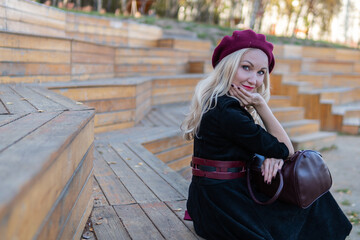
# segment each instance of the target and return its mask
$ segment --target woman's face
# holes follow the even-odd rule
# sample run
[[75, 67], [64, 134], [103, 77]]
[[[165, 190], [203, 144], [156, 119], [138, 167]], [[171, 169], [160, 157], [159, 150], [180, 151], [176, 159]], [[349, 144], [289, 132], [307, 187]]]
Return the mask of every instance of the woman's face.
[[251, 92], [255, 92], [257, 88], [261, 86], [263, 83], [265, 75], [268, 70], [268, 59], [266, 54], [262, 50], [256, 49], [251, 49], [245, 53], [242, 57], [241, 61], [235, 76], [232, 82], [235, 86], [240, 87], [246, 90]]

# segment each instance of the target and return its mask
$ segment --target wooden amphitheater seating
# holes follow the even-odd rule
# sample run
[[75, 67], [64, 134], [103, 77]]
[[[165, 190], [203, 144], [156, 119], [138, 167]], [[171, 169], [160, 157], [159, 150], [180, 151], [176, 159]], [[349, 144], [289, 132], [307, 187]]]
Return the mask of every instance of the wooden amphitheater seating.
[[97, 192], [98, 203], [94, 206], [92, 217], [94, 231], [98, 239], [147, 239], [150, 233], [152, 238], [177, 239], [200, 239], [196, 236], [191, 222], [184, 221], [183, 219], [188, 191], [188, 182], [144, 147], [146, 146], [155, 151], [179, 146], [178, 136], [179, 130], [172, 127], [137, 127], [129, 129], [99, 134], [95, 143], [95, 181], [102, 190]]
[[0, 31], [16, 32], [26, 34], [32, 34], [37, 36], [56, 37], [66, 37], [83, 41], [87, 41], [114, 46], [129, 46], [156, 47], [158, 39], [162, 38], [162, 31], [160, 27], [146, 25], [118, 19], [94, 16], [83, 14], [66, 12], [62, 10], [40, 4], [30, 0], [0, 0]]
[[282, 79], [275, 89], [283, 94], [287, 93], [293, 96], [291, 101], [293, 106], [302, 106], [306, 108], [305, 117], [312, 119], [320, 119], [322, 130], [341, 131], [358, 135], [360, 126], [359, 122], [358, 113], [359, 90], [360, 86], [359, 82], [360, 76], [359, 72], [360, 56], [360, 51], [343, 49], [306, 47], [302, 46], [285, 46], [276, 46], [276, 53], [280, 58], [276, 73], [280, 74]]
[[2, 239], [79, 239], [92, 208], [93, 168], [94, 110], [46, 89], [34, 86], [14, 85], [1, 84], [0, 89], [0, 130], [1, 134], [0, 145], [0, 230]]

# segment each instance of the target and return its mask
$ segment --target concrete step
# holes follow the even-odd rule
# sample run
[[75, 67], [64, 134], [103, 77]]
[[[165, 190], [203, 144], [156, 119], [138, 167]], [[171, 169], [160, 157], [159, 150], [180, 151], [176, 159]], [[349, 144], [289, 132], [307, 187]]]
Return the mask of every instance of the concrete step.
[[295, 149], [298, 150], [303, 149], [307, 149], [322, 150], [322, 149], [331, 147], [333, 145], [336, 138], [336, 133], [332, 132], [328, 132], [320, 131], [322, 132], [317, 132], [294, 137], [291, 137], [291, 140]]
[[295, 121], [304, 119], [304, 108], [300, 107], [284, 107], [282, 108], [272, 108], [272, 111], [275, 116], [281, 123]]
[[310, 134], [316, 132], [318, 132], [320, 128], [320, 124], [318, 120], [314, 120], [304, 119], [303, 120], [288, 122], [282, 123], [282, 125], [290, 137], [301, 136], [299, 135]]

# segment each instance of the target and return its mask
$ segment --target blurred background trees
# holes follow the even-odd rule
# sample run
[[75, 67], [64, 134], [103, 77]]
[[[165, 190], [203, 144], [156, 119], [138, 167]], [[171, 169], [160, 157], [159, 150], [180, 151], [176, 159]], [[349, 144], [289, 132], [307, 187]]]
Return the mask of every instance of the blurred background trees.
[[[81, 9], [112, 13], [127, 16], [131, 15], [136, 16], [149, 15], [170, 18], [183, 21], [194, 21], [209, 24], [214, 24], [226, 27], [237, 28], [250, 28], [264, 33], [303, 38], [310, 38], [318, 40], [326, 40], [335, 34], [347, 41], [355, 42], [359, 45], [360, 33], [360, 0], [38, 0], [39, 2], [62, 7]], [[337, 25], [341, 31], [337, 30]]]

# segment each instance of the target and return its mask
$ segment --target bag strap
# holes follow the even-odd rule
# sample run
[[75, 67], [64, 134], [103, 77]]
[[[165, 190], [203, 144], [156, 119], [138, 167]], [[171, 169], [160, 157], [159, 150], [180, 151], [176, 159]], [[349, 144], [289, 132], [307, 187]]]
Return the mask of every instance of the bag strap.
[[263, 205], [267, 205], [271, 204], [277, 200], [280, 195], [283, 188], [284, 183], [283, 182], [283, 176], [281, 172], [282, 171], [278, 171], [280, 179], [280, 183], [278, 188], [275, 194], [272, 198], [267, 201], [263, 202], [259, 201], [255, 196], [252, 189], [250, 179], [250, 169], [248, 166], [247, 171], [247, 186], [250, 193], [251, 198], [258, 204]]

